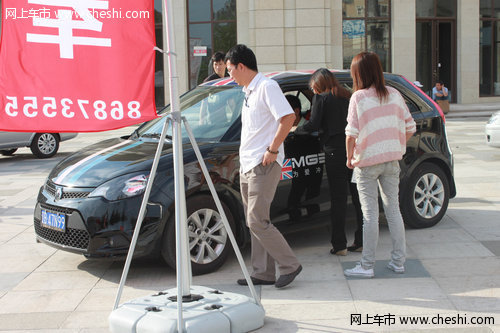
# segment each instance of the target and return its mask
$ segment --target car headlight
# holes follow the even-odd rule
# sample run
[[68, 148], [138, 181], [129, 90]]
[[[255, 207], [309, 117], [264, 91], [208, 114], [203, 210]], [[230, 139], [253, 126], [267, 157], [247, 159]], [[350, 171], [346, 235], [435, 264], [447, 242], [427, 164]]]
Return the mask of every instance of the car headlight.
[[128, 198], [136, 196], [143, 194], [146, 188], [148, 177], [149, 176], [145, 174], [133, 175], [128, 175], [120, 176], [105, 183], [96, 188], [88, 197], [103, 197], [110, 201]]

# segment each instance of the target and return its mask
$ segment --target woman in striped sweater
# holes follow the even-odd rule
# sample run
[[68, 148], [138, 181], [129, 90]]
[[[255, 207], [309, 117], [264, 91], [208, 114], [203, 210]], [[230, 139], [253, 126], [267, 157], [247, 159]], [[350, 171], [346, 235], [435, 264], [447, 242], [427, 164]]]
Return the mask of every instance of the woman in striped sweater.
[[378, 228], [379, 211], [378, 204], [378, 187], [380, 187], [383, 205], [389, 228], [393, 246], [391, 254], [391, 260], [387, 267], [397, 273], [404, 273], [404, 266], [406, 254], [405, 245], [405, 234], [403, 221], [399, 207], [399, 175], [400, 171], [399, 162], [406, 151], [406, 143], [415, 131], [415, 123], [401, 95], [396, 89], [386, 86], [380, 61], [377, 55], [371, 52], [363, 52], [354, 57], [351, 64], [351, 75], [353, 79], [354, 93], [350, 99], [346, 130], [346, 142], [347, 164], [349, 168], [354, 169], [353, 178], [357, 185], [363, 213], [364, 224], [363, 231], [363, 248], [361, 262], [355, 267], [344, 271], [346, 276], [374, 277], [375, 251], [377, 246], [379, 229]]

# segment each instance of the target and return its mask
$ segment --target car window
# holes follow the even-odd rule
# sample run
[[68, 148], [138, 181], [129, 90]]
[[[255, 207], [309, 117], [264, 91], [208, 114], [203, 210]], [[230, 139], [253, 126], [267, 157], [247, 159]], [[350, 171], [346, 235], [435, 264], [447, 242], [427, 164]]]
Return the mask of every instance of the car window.
[[301, 112], [303, 113], [309, 111], [311, 107], [311, 102], [302, 92], [298, 92], [298, 97], [301, 102]]
[[348, 82], [343, 81], [345, 82], [340, 82], [340, 85], [352, 93], [354, 92], [352, 85], [352, 81]]
[[[393, 84], [389, 81], [386, 81], [388, 86], [392, 86], [398, 90], [401, 94], [404, 99], [406, 104], [408, 108], [411, 113], [415, 113], [420, 112], [420, 108], [413, 102], [413, 100], [403, 93], [397, 86]], [[347, 81], [343, 82], [340, 82], [341, 85], [352, 93], [354, 92], [352, 86], [352, 81], [347, 82]]]
[[[219, 140], [239, 117], [241, 113], [244, 97], [241, 87], [235, 86], [228, 86], [218, 87], [211, 86], [207, 87], [198, 87], [182, 96], [180, 100], [180, 105], [182, 116], [186, 119], [190, 126], [194, 136], [198, 140], [207, 140], [212, 141]], [[154, 138], [161, 133], [163, 125], [163, 119], [156, 119], [141, 127], [138, 132], [139, 136], [147, 138]], [[188, 138], [183, 125], [182, 132], [183, 139]], [[167, 115], [170, 111], [170, 106], [166, 111]]]
[[405, 95], [404, 94], [400, 94], [402, 95], [409, 110], [411, 114], [415, 113], [420, 112], [420, 110], [418, 106], [411, 100]]
[[303, 91], [296, 90], [286, 91], [285, 95], [291, 95], [296, 96], [300, 100], [301, 106], [301, 113], [304, 117], [308, 111], [310, 111], [311, 106], [311, 102], [310, 98], [303, 93]]
[[398, 90], [403, 98], [409, 110], [413, 115], [415, 118], [415, 114], [421, 112], [420, 108], [411, 97], [408, 96], [408, 90], [407, 90], [396, 83], [392, 81], [387, 81], [387, 84], [392, 87]]

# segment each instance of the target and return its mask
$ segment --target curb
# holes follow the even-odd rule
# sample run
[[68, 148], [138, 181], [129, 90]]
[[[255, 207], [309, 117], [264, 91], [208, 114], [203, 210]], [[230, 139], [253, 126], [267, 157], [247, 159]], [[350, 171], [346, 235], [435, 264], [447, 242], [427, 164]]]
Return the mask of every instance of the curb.
[[463, 111], [456, 111], [450, 110], [445, 116], [446, 119], [455, 118], [459, 118], [480, 117], [489, 118], [494, 113], [499, 110], [485, 111], [471, 111], [467, 110]]
[[447, 118], [453, 118], [476, 117], [490, 117], [494, 113], [500, 110], [500, 103], [490, 103], [486, 104], [450, 104], [450, 111], [444, 116]]

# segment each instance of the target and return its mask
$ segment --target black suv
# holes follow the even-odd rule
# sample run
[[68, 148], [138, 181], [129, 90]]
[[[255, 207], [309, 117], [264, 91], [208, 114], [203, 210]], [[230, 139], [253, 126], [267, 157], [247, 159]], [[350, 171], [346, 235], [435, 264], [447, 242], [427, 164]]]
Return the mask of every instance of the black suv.
[[[129, 136], [106, 140], [83, 149], [60, 162], [51, 172], [44, 186], [40, 189], [34, 215], [34, 225], [38, 240], [60, 249], [83, 254], [89, 258], [123, 258], [127, 252], [165, 117], [161, 117], [143, 124]], [[447, 210], [448, 202], [456, 193], [453, 175], [453, 157], [447, 142], [444, 117], [440, 109], [421, 91], [401, 76], [386, 73], [386, 83], [401, 92], [417, 124], [417, 132], [408, 142], [407, 151], [401, 162], [400, 202], [405, 224], [415, 228], [432, 227], [441, 220]], [[230, 79], [226, 78], [203, 84], [181, 96], [181, 112], [190, 124], [222, 202], [229, 222], [240, 244], [244, 245], [249, 239], [244, 220], [239, 187], [239, 159], [238, 154], [241, 126], [240, 115], [245, 93]], [[285, 142], [286, 157], [271, 213], [273, 222], [282, 229], [296, 230], [327, 223], [330, 205], [328, 184], [324, 170], [324, 154], [320, 148], [317, 135], [298, 136], [291, 133]], [[191, 146], [184, 132], [184, 161], [189, 239], [193, 273], [201, 274], [213, 271], [222, 265], [230, 250], [230, 243]], [[159, 164], [134, 256], [161, 255], [170, 266], [175, 267], [174, 193], [172, 143], [167, 139]], [[284, 93], [298, 96], [302, 103], [302, 111], [305, 115], [309, 110], [312, 97], [308, 84], [312, 71], [271, 73], [267, 75], [278, 82]], [[335, 71], [339, 82], [350, 89], [352, 82], [348, 71]], [[291, 185], [295, 182], [306, 182], [299, 193]], [[163, 115], [170, 113], [167, 107]]]

